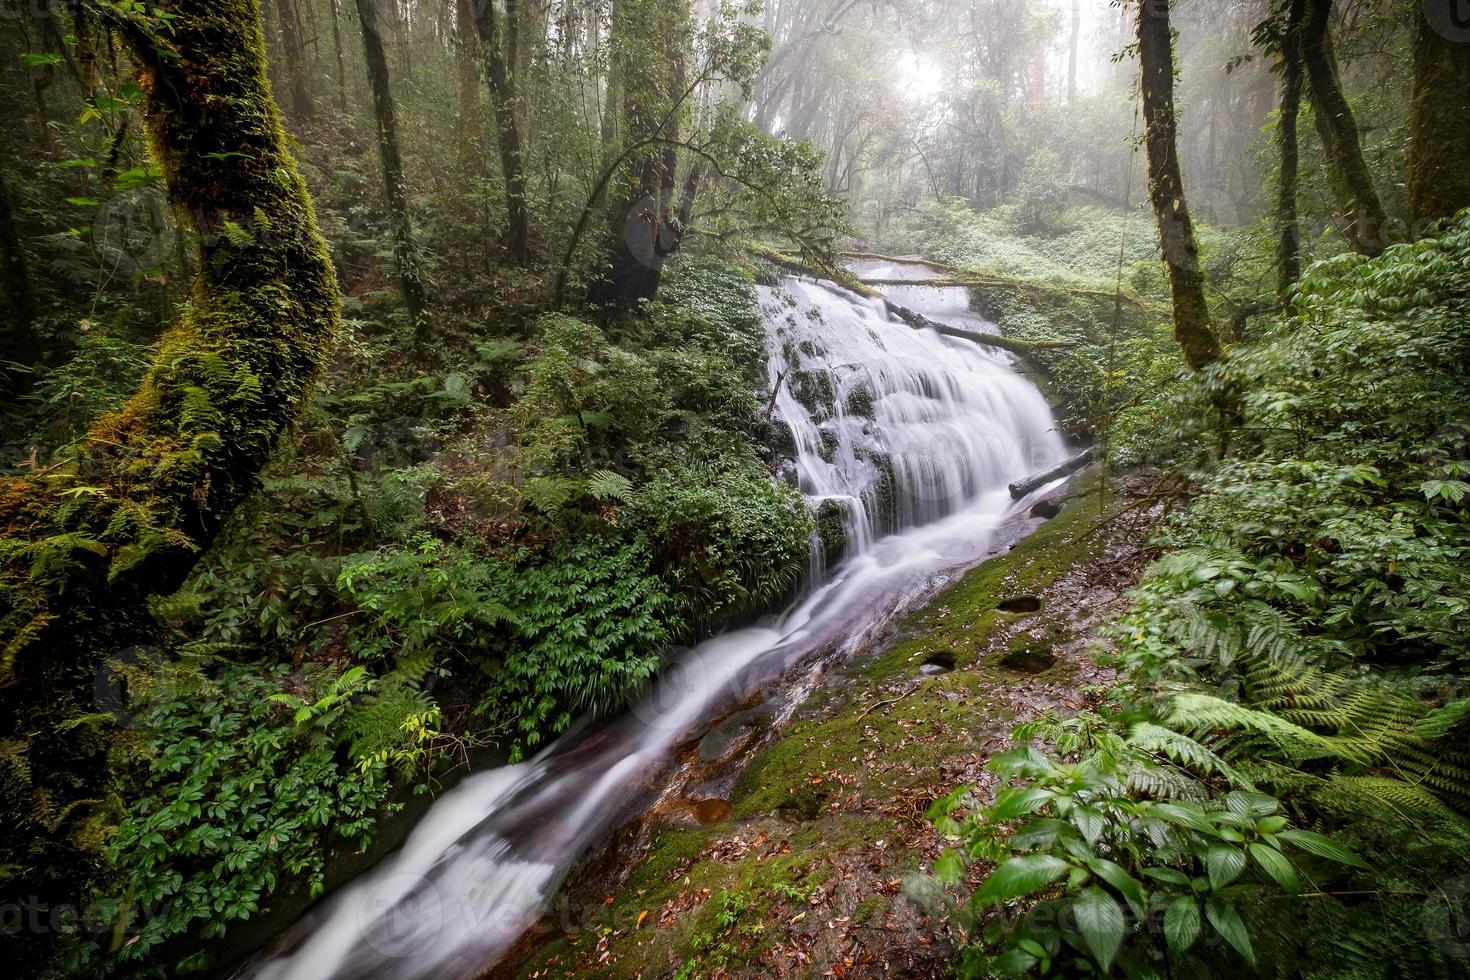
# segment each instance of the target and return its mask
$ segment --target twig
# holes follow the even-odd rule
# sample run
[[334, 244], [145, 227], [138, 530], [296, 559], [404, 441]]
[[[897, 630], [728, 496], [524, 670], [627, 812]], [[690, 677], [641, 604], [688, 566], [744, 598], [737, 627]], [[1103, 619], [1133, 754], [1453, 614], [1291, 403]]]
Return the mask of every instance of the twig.
[[897, 697], [883, 701], [877, 702], [871, 705], [858, 716], [854, 721], [861, 721], [870, 713], [877, 708], [896, 703], [906, 698], [920, 688], [920, 684], [915, 684], [902, 694]]

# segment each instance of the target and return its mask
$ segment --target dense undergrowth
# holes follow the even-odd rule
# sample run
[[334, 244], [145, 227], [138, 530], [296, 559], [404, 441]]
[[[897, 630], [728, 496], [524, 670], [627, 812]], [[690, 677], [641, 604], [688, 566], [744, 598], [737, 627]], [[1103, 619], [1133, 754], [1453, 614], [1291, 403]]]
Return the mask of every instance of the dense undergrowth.
[[[766, 460], [764, 328], [751, 279], [718, 259], [690, 259], [671, 272], [661, 299], [640, 318], [604, 328], [559, 313], [530, 321], [522, 335], [471, 325], [438, 347], [432, 371], [395, 356], [407, 323], [355, 303], [346, 350], [295, 438], [183, 591], [154, 605], [161, 633], [156, 647], [129, 651], [110, 662], [104, 681], [128, 695], [78, 723], [110, 730], [122, 709], [131, 725], [116, 738], [116, 829], [98, 828], [114, 873], [94, 893], [69, 954], [73, 970], [107, 950], [109, 968], [134, 971], [173, 939], [220, 936], [234, 924], [259, 915], [283, 887], [323, 890], [329, 851], [370, 845], [382, 819], [479, 750], [518, 758], [566, 728], [576, 714], [615, 707], [654, 672], [668, 647], [778, 598], [798, 580], [808, 557], [812, 519], [799, 494], [772, 478]], [[141, 362], [124, 344], [102, 344], [97, 352], [124, 367]], [[176, 965], [191, 969], [210, 963], [208, 945]]]
[[[1161, 538], [1165, 556], [1144, 575], [1130, 613], [1110, 632], [1108, 656], [1122, 671], [1109, 712], [1056, 719], [1016, 731], [1023, 748], [994, 761], [1008, 787], [986, 808], [962, 789], [939, 803], [932, 814], [960, 843], [938, 872], [956, 884], [975, 861], [993, 866], [960, 912], [974, 939], [960, 966], [963, 975], [1298, 976], [1454, 976], [1465, 966], [1453, 912], [1470, 860], [1470, 698], [1466, 698], [1466, 551], [1470, 544], [1470, 426], [1464, 365], [1470, 339], [1470, 223], [1462, 219], [1436, 239], [1393, 248], [1376, 260], [1348, 255], [1314, 265], [1295, 291], [1292, 309], [1202, 384], [1228, 384], [1243, 394], [1244, 416], [1223, 457], [1214, 456], [1215, 437], [1175, 443], [1175, 457], [1198, 474], [1198, 495]], [[1197, 412], [1198, 394], [1153, 406], [1166, 418]]]

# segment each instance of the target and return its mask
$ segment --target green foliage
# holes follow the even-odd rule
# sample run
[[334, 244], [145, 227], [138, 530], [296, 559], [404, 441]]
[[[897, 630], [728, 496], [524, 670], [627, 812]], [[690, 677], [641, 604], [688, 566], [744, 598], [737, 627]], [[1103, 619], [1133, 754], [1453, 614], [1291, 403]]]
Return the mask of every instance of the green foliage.
[[267, 668], [227, 665], [213, 679], [191, 669], [167, 669], [154, 677], [153, 708], [139, 719], [143, 727], [143, 769], [128, 785], [130, 803], [107, 848], [122, 880], [115, 891], [96, 897], [92, 913], [102, 922], [115, 923], [126, 939], [111, 960], [121, 970], [146, 961], [156, 945], [195, 931], [204, 938], [221, 936], [230, 924], [258, 915], [271, 895], [287, 882], [302, 881], [316, 895], [323, 889], [328, 851], [334, 847], [365, 848], [371, 841], [380, 815], [391, 810], [389, 768], [382, 760], [344, 754], [345, 723], [374, 703], [373, 683], [358, 667], [341, 674], [318, 669], [303, 675], [283, 667]]
[[[1330, 874], [1332, 864], [1367, 867], [1360, 859], [1327, 837], [1292, 827], [1274, 797], [1239, 789], [1211, 802], [1141, 798], [1130, 786], [1128, 774], [1140, 749], [1121, 743], [1122, 757], [1095, 751], [1076, 763], [1064, 763], [1028, 747], [995, 757], [990, 765], [1005, 781], [992, 806], [978, 806], [967, 789], [939, 800], [929, 811], [940, 831], [962, 841], [935, 865], [940, 881], [955, 885], [974, 861], [994, 865], [960, 914], [960, 923], [982, 939], [960, 959], [959, 974], [966, 977], [1107, 975], [1115, 965], [1129, 976], [1211, 975], [1211, 966], [1237, 974], [1256, 964], [1256, 950], [1242, 912], [1276, 890], [1293, 896], [1302, 890], [1304, 874], [1315, 864]], [[1025, 900], [1012, 917], [1001, 912]], [[953, 816], [960, 808], [970, 811], [961, 821]]]
[[[1375, 261], [1346, 257], [1313, 266], [1297, 289], [1295, 312], [1175, 403], [1203, 404], [1198, 390], [1226, 385], [1241, 393], [1243, 409], [1231, 454], [1202, 476], [1200, 493], [1159, 539], [1166, 554], [1147, 571], [1112, 636], [1124, 679], [1115, 694], [1131, 710], [1020, 729], [1018, 739], [1051, 741], [1056, 757], [1025, 749], [1001, 763], [1018, 783], [960, 825], [947, 815], [968, 800], [959, 792], [935, 810], [942, 828], [961, 837], [961, 851], [940, 868], [952, 878], [971, 860], [1001, 861], [967, 912], [983, 940], [965, 954], [973, 970], [1064, 974], [1116, 964], [1131, 975], [1250, 971], [1268, 976], [1455, 975], [1444, 948], [1398, 941], [1420, 929], [1416, 911], [1447, 880], [1466, 874], [1470, 840], [1470, 704], [1455, 691], [1470, 664], [1461, 623], [1466, 611], [1470, 509], [1460, 488], [1470, 454], [1464, 353], [1470, 346], [1466, 293], [1470, 264], [1470, 222], [1462, 221], [1440, 238], [1391, 249]], [[1130, 895], [1087, 861], [1099, 839], [1107, 856], [1155, 894], [1161, 881], [1181, 890], [1152, 903], [1163, 915], [1163, 940], [1113, 916]], [[1302, 853], [1342, 865], [1343, 882], [1307, 903], [1287, 900], [1302, 885]], [[1071, 903], [1070, 918], [979, 922], [992, 900], [1023, 896], [1031, 910]], [[1163, 807], [1169, 832], [1149, 837], [1150, 820]], [[1224, 941], [1211, 952], [1196, 941], [1211, 929]], [[1287, 812], [1299, 826], [1329, 829], [1331, 837], [1287, 827]], [[1371, 873], [1348, 855], [1374, 854]]]
[[668, 470], [639, 490], [632, 504], [632, 522], [655, 545], [658, 562], [671, 586], [686, 599], [693, 620], [708, 623], [774, 599], [794, 585], [808, 555], [813, 519], [798, 491], [774, 481], [764, 469], [753, 462], [721, 468], [688, 467]]
[[654, 673], [668, 644], [680, 629], [675, 600], [660, 580], [649, 572], [649, 556], [640, 542], [613, 547], [590, 535], [554, 548], [544, 556], [525, 555], [504, 586], [514, 628], [478, 658], [488, 684], [478, 711], [509, 723], [514, 733], [513, 756], [566, 729], [577, 711], [600, 712], [625, 701], [627, 695]]

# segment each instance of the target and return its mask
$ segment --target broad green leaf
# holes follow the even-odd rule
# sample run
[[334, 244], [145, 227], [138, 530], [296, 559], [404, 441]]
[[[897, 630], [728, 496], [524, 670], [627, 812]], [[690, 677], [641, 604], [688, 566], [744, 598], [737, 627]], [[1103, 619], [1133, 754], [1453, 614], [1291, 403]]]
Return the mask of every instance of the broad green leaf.
[[1203, 858], [1213, 890], [1218, 890], [1233, 881], [1245, 869], [1246, 859], [1244, 852], [1235, 848], [1221, 845], [1210, 845], [1205, 850]]
[[1095, 858], [1088, 862], [1088, 867], [1099, 877], [1115, 888], [1129, 903], [1136, 914], [1143, 915], [1147, 905], [1147, 897], [1141, 882], [1129, 874], [1121, 865], [1105, 858]]
[[1201, 918], [1197, 900], [1191, 895], [1183, 895], [1170, 900], [1165, 909], [1164, 928], [1166, 939], [1170, 948], [1176, 952], [1184, 952], [1198, 939], [1201, 925]]
[[1024, 789], [1006, 789], [998, 795], [996, 804], [989, 812], [989, 818], [993, 821], [1003, 822], [1036, 810], [1053, 795], [1050, 791], [1035, 787]]
[[1291, 862], [1278, 851], [1267, 845], [1259, 843], [1251, 843], [1248, 850], [1258, 865], [1290, 894], [1296, 894], [1299, 889], [1299, 882]]
[[1233, 947], [1253, 966], [1255, 962], [1254, 954], [1250, 938], [1243, 921], [1236, 909], [1226, 901], [1212, 896], [1205, 901], [1205, 917], [1227, 942]]
[[1370, 869], [1369, 865], [1351, 851], [1326, 836], [1310, 831], [1294, 829], [1280, 831], [1280, 838], [1288, 841], [1300, 848], [1320, 857], [1365, 870]]
[[1060, 878], [1071, 867], [1066, 861], [1051, 855], [1040, 854], [1010, 858], [989, 875], [976, 892], [975, 900], [988, 904], [1032, 893]]
[[1097, 887], [1088, 887], [1073, 901], [1072, 906], [1078, 929], [1094, 957], [1106, 974], [1122, 943], [1126, 926], [1126, 920], [1122, 909], [1115, 899]]

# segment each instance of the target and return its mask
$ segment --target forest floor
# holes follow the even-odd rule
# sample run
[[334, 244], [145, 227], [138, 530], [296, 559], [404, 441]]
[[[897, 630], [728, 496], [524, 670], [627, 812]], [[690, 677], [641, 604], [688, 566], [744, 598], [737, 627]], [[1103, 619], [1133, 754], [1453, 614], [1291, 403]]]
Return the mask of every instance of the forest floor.
[[1103, 485], [1094, 466], [1067, 490], [1061, 512], [1011, 549], [981, 564], [902, 622], [891, 642], [830, 672], [786, 726], [766, 733], [726, 800], [710, 800], [681, 812], [663, 806], [623, 830], [571, 880], [538, 931], [488, 976], [583, 977], [945, 976], [958, 934], [946, 920], [942, 897], [905, 882], [929, 870], [947, 844], [925, 818], [931, 802], [960, 785], [974, 785], [985, 798], [997, 788], [987, 760], [1009, 747], [1012, 726], [1048, 712], [1070, 714], [1093, 705], [1112, 673], [1094, 662], [1099, 627], [1118, 618], [1140, 573], [1154, 555], [1146, 543], [1164, 516], [1147, 477], [1128, 477]]

